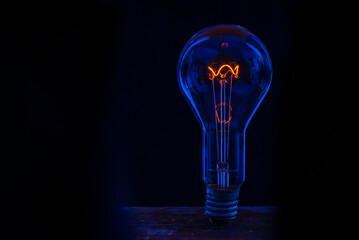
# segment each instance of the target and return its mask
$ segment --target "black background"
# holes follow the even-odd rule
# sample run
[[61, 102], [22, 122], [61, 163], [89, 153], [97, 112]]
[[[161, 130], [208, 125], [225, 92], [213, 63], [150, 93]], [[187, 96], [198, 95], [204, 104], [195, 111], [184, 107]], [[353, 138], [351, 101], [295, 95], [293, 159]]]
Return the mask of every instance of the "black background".
[[179, 90], [176, 73], [177, 61], [183, 47], [192, 35], [208, 26], [221, 23], [232, 23], [246, 27], [264, 42], [271, 57], [274, 71], [271, 88], [248, 127], [246, 135], [246, 180], [242, 188], [239, 201], [240, 205], [273, 205], [281, 207], [281, 227], [284, 239], [293, 239], [308, 234], [321, 236], [328, 225], [332, 211], [328, 211], [328, 206], [333, 203], [333, 190], [336, 186], [333, 174], [335, 159], [339, 158], [336, 126], [338, 102], [331, 100], [340, 93], [340, 86], [334, 84], [339, 77], [338, 59], [332, 45], [336, 44], [337, 7], [328, 2], [302, 1], [125, 1], [103, 1], [35, 1], [17, 2], [1, 7], [0, 74], [4, 141], [1, 160], [1, 203], [5, 239], [111, 239], [126, 238], [126, 216], [121, 213], [119, 206], [204, 206], [205, 187], [201, 179], [201, 129]]

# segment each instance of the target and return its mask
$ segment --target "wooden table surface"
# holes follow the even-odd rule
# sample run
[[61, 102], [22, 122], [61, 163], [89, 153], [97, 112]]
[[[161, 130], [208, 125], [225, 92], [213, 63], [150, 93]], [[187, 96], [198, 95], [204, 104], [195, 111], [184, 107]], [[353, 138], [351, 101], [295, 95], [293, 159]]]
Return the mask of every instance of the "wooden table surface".
[[233, 220], [230, 225], [218, 226], [210, 223], [207, 217], [203, 214], [204, 210], [202, 207], [135, 207], [127, 208], [132, 217], [132, 223], [135, 239], [156, 240], [168, 239], [173, 240], [183, 239], [188, 240], [204, 240], [225, 239], [256, 240], [279, 239], [279, 207], [257, 206], [249, 207], [239, 206], [237, 219]]

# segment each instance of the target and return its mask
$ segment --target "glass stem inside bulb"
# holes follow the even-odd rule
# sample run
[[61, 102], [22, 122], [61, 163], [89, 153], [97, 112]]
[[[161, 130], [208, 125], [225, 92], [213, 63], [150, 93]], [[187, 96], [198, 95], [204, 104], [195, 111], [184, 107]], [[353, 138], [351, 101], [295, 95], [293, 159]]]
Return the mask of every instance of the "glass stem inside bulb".
[[232, 77], [231, 75], [228, 79], [224, 78], [219, 79], [219, 103], [217, 105], [216, 92], [218, 92], [215, 88], [217, 84], [215, 84], [215, 78], [212, 83], [213, 89], [213, 93], [215, 113], [216, 131], [217, 153], [218, 162], [217, 165], [217, 183], [221, 188], [225, 188], [229, 186], [229, 168], [228, 161], [229, 141], [231, 114], [232, 109], [231, 106]]

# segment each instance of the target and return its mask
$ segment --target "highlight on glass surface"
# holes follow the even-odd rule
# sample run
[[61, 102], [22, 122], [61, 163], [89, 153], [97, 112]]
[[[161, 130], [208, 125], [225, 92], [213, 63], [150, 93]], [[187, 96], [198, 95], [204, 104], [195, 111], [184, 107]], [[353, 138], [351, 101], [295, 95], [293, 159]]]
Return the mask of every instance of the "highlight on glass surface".
[[232, 25], [216, 25], [200, 31], [189, 40], [182, 51], [178, 64], [177, 73], [180, 88], [202, 128], [203, 134], [203, 179], [207, 188], [205, 213], [214, 223], [225, 223], [236, 218], [237, 212], [237, 206], [239, 194], [239, 190], [245, 180], [245, 133], [249, 122], [268, 90], [272, 79], [272, 67], [269, 55], [263, 43], [253, 34], [243, 27]]

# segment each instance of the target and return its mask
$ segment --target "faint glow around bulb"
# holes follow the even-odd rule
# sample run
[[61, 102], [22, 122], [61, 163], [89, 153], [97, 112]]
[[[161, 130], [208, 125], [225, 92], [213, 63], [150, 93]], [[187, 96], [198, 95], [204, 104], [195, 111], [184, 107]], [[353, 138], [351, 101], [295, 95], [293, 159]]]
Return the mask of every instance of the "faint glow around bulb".
[[220, 222], [234, 219], [237, 214], [236, 207], [240, 188], [245, 180], [245, 143], [244, 138], [247, 125], [269, 89], [272, 77], [272, 67], [269, 55], [263, 43], [253, 34], [244, 28], [234, 25], [217, 25], [205, 29], [199, 32], [187, 42], [182, 52], [178, 63], [177, 72], [178, 79], [181, 90], [201, 125], [203, 133], [203, 155], [202, 159], [203, 169], [203, 179], [207, 187], [206, 215], [211, 219]]

